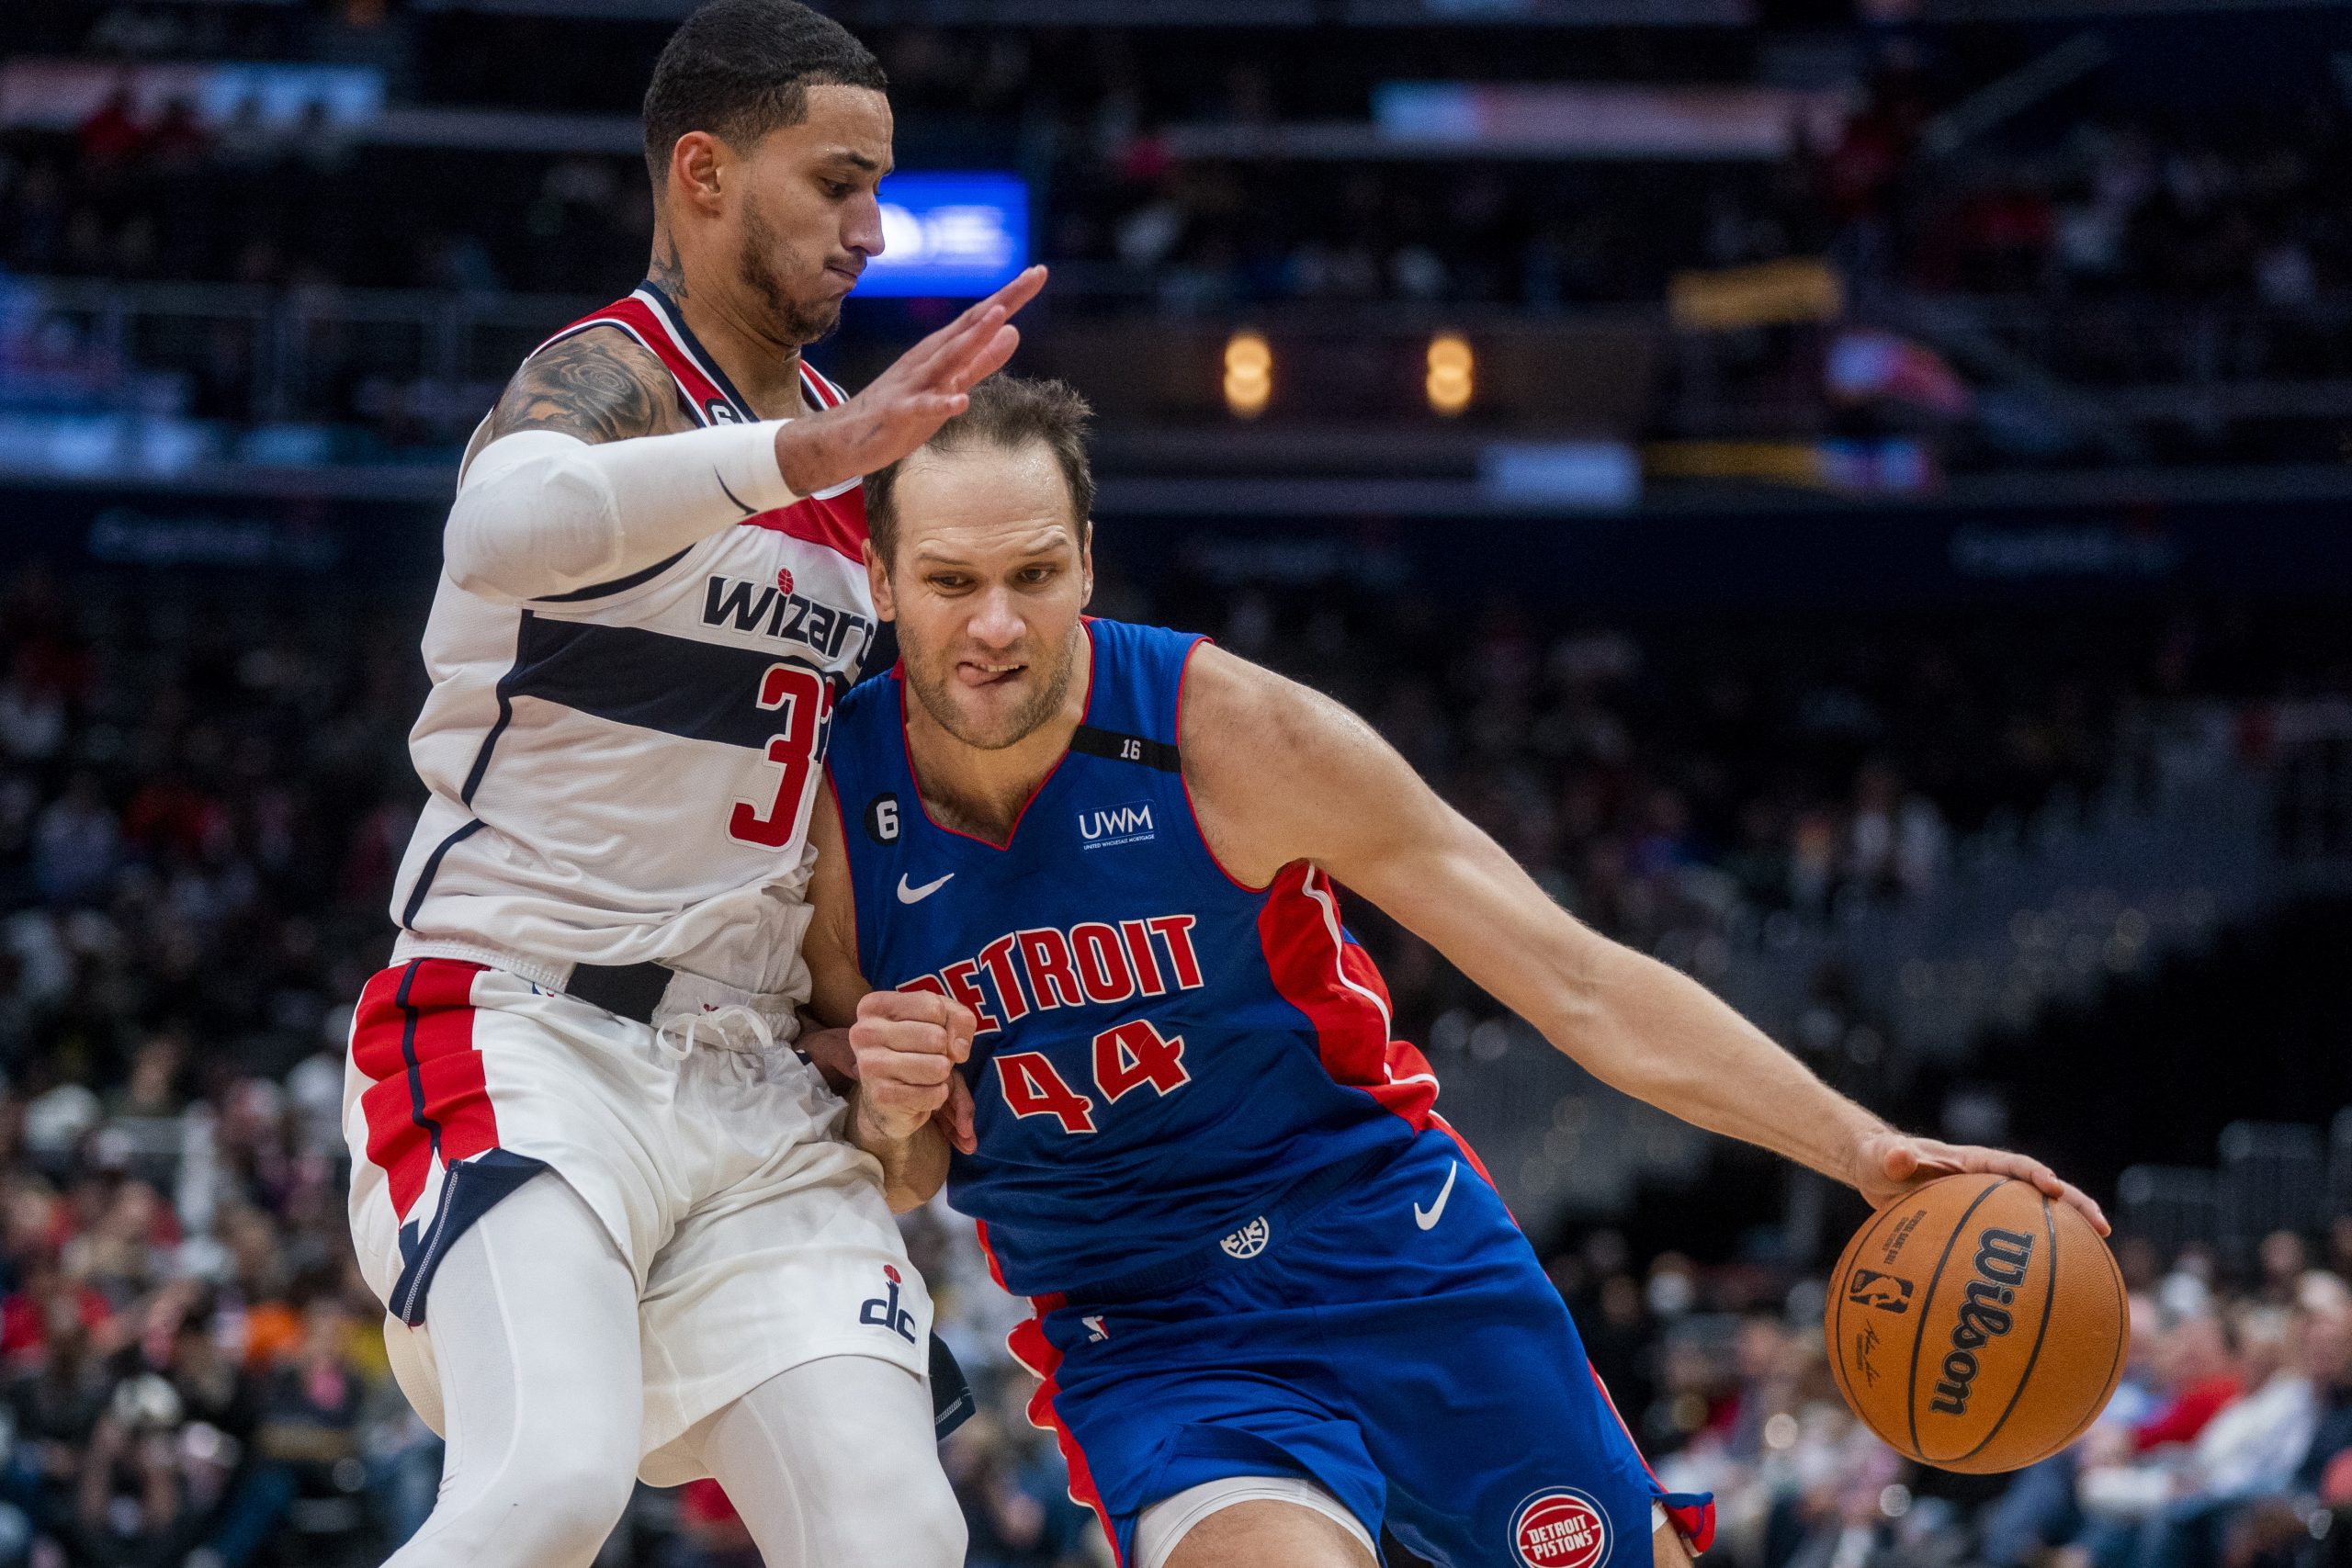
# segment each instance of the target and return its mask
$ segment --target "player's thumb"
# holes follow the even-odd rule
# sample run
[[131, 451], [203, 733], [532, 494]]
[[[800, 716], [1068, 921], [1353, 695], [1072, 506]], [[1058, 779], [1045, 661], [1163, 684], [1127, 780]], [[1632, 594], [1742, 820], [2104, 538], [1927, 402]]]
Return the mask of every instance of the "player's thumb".
[[950, 1077], [947, 1100], [942, 1110], [944, 1132], [954, 1148], [967, 1156], [977, 1152], [974, 1100], [967, 1085], [960, 1073]]
[[1889, 1179], [1895, 1181], [1908, 1181], [1920, 1171], [1922, 1161], [1917, 1150], [1908, 1140], [1897, 1139], [1888, 1145], [1882, 1156], [1882, 1168]]

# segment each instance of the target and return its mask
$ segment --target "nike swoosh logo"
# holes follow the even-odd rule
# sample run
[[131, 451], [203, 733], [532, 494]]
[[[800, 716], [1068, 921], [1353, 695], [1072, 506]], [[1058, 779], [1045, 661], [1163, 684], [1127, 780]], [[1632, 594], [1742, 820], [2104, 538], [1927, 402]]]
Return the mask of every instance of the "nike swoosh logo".
[[1419, 1227], [1425, 1231], [1432, 1229], [1439, 1222], [1448, 1203], [1459, 1170], [1459, 1161], [1454, 1161], [1450, 1166], [1448, 1177], [1433, 1206], [1425, 1211], [1417, 1202], [1414, 1206], [1414, 1213]]
[[927, 897], [949, 882], [956, 874], [949, 873], [932, 882], [917, 887], [910, 886], [907, 877], [903, 873], [897, 886], [897, 897], [902, 904], [912, 905]]
[[737, 497], [715, 468], [714, 477], [722, 491], [729, 501], [738, 506], [745, 519], [757, 515], [754, 510]]

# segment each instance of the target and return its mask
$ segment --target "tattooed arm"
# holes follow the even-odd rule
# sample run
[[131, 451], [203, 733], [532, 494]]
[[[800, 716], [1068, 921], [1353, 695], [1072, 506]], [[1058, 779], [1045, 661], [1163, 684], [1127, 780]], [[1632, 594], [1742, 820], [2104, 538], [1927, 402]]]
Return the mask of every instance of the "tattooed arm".
[[470, 443], [445, 538], [446, 569], [458, 585], [486, 597], [514, 601], [544, 599], [624, 578], [682, 554], [703, 539], [796, 498], [781, 476], [774, 445], [779, 423], [698, 427], [684, 407], [671, 374], [657, 357], [617, 329], [593, 328], [549, 346], [523, 364]]
[[490, 418], [488, 438], [493, 440], [523, 431], [550, 430], [594, 444], [690, 429], [694, 424], [683, 408], [673, 378], [657, 357], [616, 328], [598, 327], [562, 340], [526, 361], [504, 389]]
[[445, 537], [445, 570], [458, 586], [492, 599], [542, 600], [626, 579], [662, 564], [746, 519], [873, 471], [917, 448], [967, 404], [967, 389], [1004, 364], [1019, 339], [1006, 320], [1043, 287], [1043, 268], [1033, 268], [906, 353], [863, 392], [835, 407], [800, 419], [692, 428], [665, 367], [617, 331], [593, 329], [545, 349], [519, 371], [478, 436], [481, 450], [469, 454]]

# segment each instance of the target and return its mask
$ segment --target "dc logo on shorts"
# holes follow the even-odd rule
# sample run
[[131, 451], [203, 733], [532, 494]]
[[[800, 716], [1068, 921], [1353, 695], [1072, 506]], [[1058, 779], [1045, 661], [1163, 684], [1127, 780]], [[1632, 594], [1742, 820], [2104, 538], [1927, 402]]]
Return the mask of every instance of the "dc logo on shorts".
[[896, 1333], [911, 1345], [916, 1342], [913, 1314], [900, 1306], [901, 1276], [893, 1265], [885, 1264], [883, 1270], [887, 1282], [886, 1296], [865, 1300], [861, 1306], [859, 1317], [860, 1324], [885, 1327]]
[[1521, 1506], [1511, 1527], [1518, 1561], [1525, 1568], [1604, 1568], [1611, 1543], [1606, 1516], [1592, 1497], [1576, 1489], [1554, 1488], [1536, 1494]]
[[1238, 1260], [1245, 1260], [1254, 1258], [1264, 1250], [1270, 1240], [1271, 1229], [1267, 1221], [1261, 1216], [1252, 1220], [1241, 1228], [1223, 1238], [1219, 1245], [1224, 1252]]

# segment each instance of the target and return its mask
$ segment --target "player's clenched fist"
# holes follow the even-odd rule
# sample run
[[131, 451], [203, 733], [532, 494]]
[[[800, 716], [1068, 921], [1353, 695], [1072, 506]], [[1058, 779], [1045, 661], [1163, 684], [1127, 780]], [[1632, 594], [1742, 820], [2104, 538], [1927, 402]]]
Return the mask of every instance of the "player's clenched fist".
[[864, 996], [849, 1034], [859, 1082], [857, 1114], [865, 1132], [895, 1144], [912, 1138], [925, 1123], [938, 1117], [952, 1143], [969, 1153], [971, 1146], [971, 1099], [956, 1066], [968, 1059], [977, 1024], [973, 1013], [962, 1005], [932, 992], [876, 990]]

